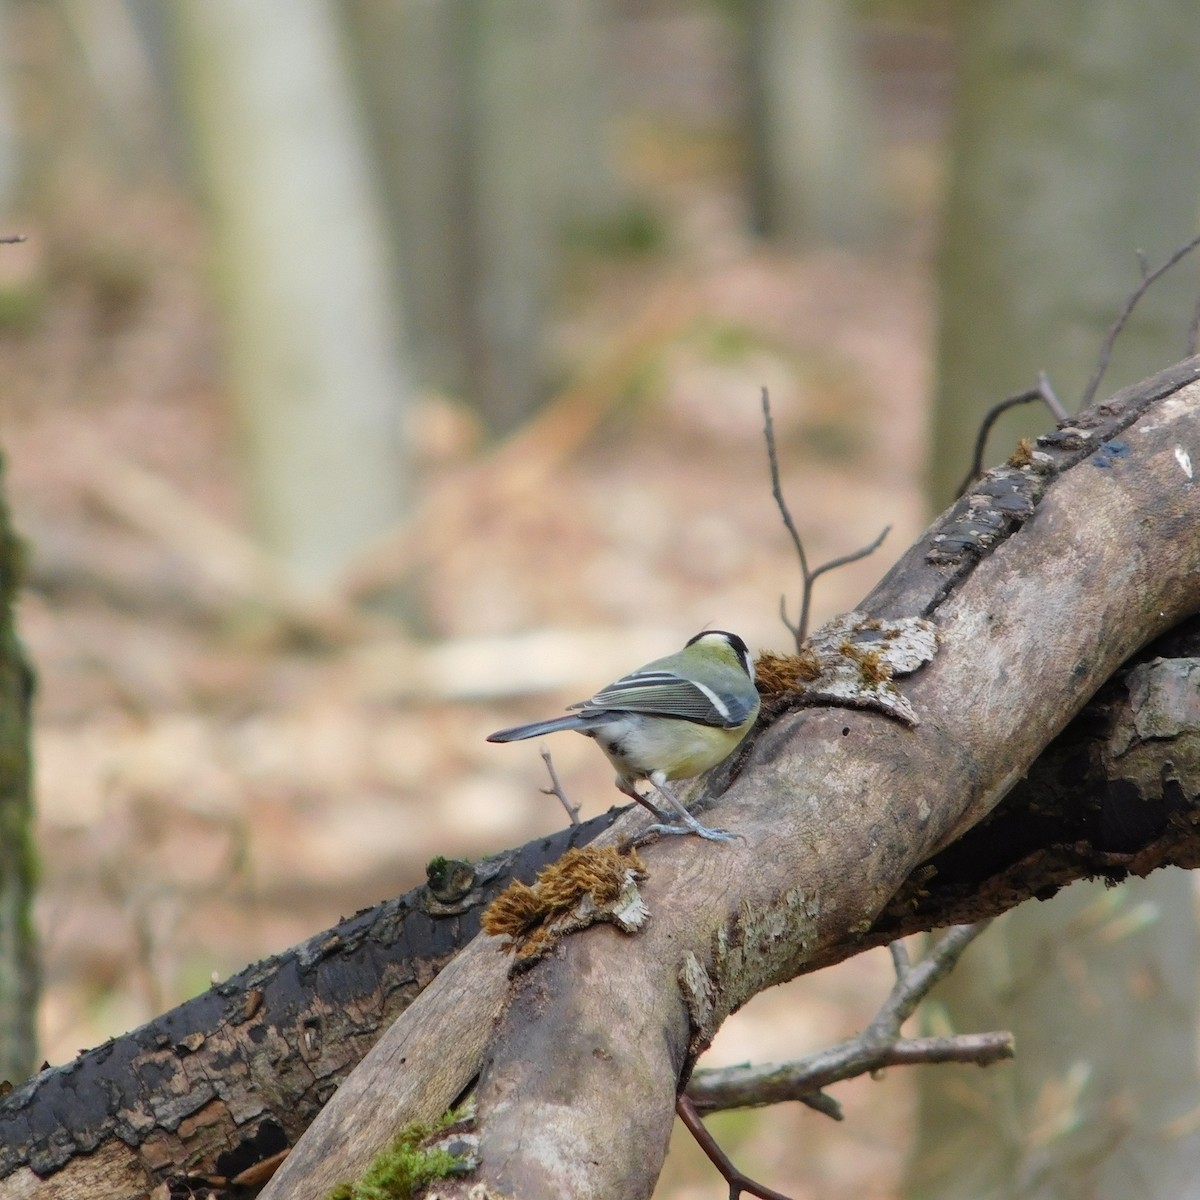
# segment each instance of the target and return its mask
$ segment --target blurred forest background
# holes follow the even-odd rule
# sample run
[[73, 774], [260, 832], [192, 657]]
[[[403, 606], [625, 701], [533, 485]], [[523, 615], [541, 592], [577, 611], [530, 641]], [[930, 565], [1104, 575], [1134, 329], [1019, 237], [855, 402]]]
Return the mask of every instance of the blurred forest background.
[[[814, 563], [853, 550], [893, 526], [880, 552], [821, 581], [814, 620], [854, 605], [965, 473], [978, 408], [1034, 383], [1041, 367], [1068, 398], [1081, 390], [1103, 329], [1138, 278], [1135, 249], [1157, 260], [1193, 232], [1198, 180], [1160, 174], [1195, 151], [1198, 36], [1183, 0], [1058, 5], [841, 0], [5, 0], [0, 1], [0, 232], [29, 238], [0, 248], [0, 432], [7, 498], [28, 556], [16, 620], [39, 679], [35, 722], [39, 1056], [59, 1063], [356, 910], [420, 883], [431, 855], [479, 856], [563, 825], [535, 747], [485, 745], [491, 729], [555, 711], [709, 624], [742, 632], [753, 647], [787, 647], [778, 596], [795, 608], [798, 569], [770, 493], [758, 395], [770, 387], [786, 493]], [[840, 1085], [848, 1119], [840, 1126], [799, 1107], [713, 1118], [713, 1129], [748, 1171], [797, 1197], [889, 1197], [899, 1189], [916, 1117], [911, 1076]], [[887, 993], [890, 965], [881, 952], [761, 997], [727, 1023], [706, 1064], [794, 1057], [856, 1031]], [[1179, 358], [1191, 301], [1169, 291], [1148, 314], [1115, 386]], [[589, 816], [618, 801], [606, 762], [584, 738], [551, 742], [564, 787]], [[661, 1197], [720, 1197], [725, 1188], [683, 1136], [673, 1144]], [[1172, 84], [1148, 112], [1137, 107], [1151, 74]], [[993, 265], [954, 271], [974, 250], [993, 254]], [[992, 459], [1007, 455], [1018, 427], [998, 433]]]

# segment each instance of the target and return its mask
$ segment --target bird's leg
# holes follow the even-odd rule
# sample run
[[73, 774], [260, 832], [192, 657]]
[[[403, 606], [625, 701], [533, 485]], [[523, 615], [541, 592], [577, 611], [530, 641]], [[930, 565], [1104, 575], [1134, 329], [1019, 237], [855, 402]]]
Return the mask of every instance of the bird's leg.
[[669, 835], [684, 835], [691, 833], [708, 840], [723, 841], [731, 841], [738, 836], [727, 831], [708, 827], [699, 822], [687, 809], [667, 785], [665, 779], [650, 776], [649, 781], [655, 789], [669, 804], [681, 820], [683, 824], [671, 824], [667, 815], [651, 804], [643, 797], [638, 797], [639, 801], [657, 815], [660, 823], [650, 826], [639, 836], [638, 841], [652, 834]]
[[639, 793], [632, 782], [625, 783], [619, 776], [616, 782], [619, 790], [645, 808], [661, 823], [667, 823], [670, 819], [669, 815], [657, 806], [648, 798]]

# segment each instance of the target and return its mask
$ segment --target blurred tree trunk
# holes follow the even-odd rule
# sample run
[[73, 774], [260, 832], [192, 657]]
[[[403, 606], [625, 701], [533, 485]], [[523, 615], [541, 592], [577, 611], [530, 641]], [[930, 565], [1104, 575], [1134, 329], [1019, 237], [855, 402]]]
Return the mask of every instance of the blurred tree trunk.
[[[1200, 180], [1200, 28], [1178, 0], [1161, 0], [1136, 8], [1111, 0], [1088, 5], [978, 2], [963, 6], [960, 105], [942, 264], [941, 334], [930, 487], [935, 507], [944, 504], [965, 473], [982, 413], [999, 396], [1032, 386], [1043, 367], [1069, 408], [1092, 372], [1102, 335], [1139, 279], [1136, 249], [1156, 264], [1194, 231]], [[906, 1188], [910, 1199], [1179, 1197], [1193, 1188], [1200, 1134], [1168, 1125], [1195, 1105], [1198, 958], [1193, 883], [1187, 875], [1167, 873], [1117, 895], [1146, 921], [1126, 920], [1100, 885], [1079, 884], [1049, 905], [1027, 905], [1004, 920], [970, 954], [978, 973], [959, 970], [940, 992], [957, 1029], [978, 1020], [1015, 1031], [1017, 1063], [985, 1078], [955, 1070], [919, 1074], [919, 1128]], [[1119, 343], [1105, 393], [1182, 351], [1196, 273], [1185, 265], [1151, 291]], [[1021, 411], [993, 434], [990, 462], [1006, 456], [1019, 434], [1043, 432], [1053, 420], [1041, 409]]]
[[471, 300], [464, 241], [470, 210], [470, 174], [463, 53], [467, 7], [461, 4], [398, 4], [391, 0], [348, 0], [339, 11], [346, 24], [380, 175], [384, 208], [397, 253], [398, 293], [408, 300], [407, 321], [416, 368], [422, 386], [465, 397], [469, 392], [466, 352], [466, 317]]
[[11, 529], [8, 510], [0, 498], [0, 1080], [21, 1081], [32, 1072], [37, 1062], [36, 1017], [38, 974], [31, 908], [36, 872], [32, 825], [33, 820], [30, 748], [30, 706], [33, 678], [15, 631], [13, 607], [20, 578], [21, 545]]
[[465, 0], [460, 4], [399, 5], [383, 0], [352, 0], [342, 9], [353, 44], [379, 156], [391, 225], [401, 249], [402, 292], [410, 299], [414, 351], [424, 385], [469, 399], [494, 433], [506, 433], [537, 407], [545, 392], [547, 379], [544, 333], [559, 272], [562, 231], [569, 222], [609, 216], [618, 201], [611, 155], [606, 63], [607, 7], [598, 0]]
[[752, 222], [757, 233], [794, 245], [818, 243], [860, 243], [878, 235], [885, 208], [882, 168], [882, 139], [871, 103], [870, 87], [857, 45], [855, 16], [847, 0], [748, 0], [748, 104]]
[[[1044, 368], [1063, 402], [1072, 408], [1094, 367], [1100, 338], [1140, 279], [1137, 250], [1156, 265], [1195, 231], [1200, 190], [1200, 24], [1187, 0], [1154, 0], [1134, 7], [1123, 0], [1045, 5], [1033, 0], [975, 0], [960, 5], [960, 80], [940, 274], [940, 325], [930, 484], [935, 509], [948, 502], [968, 465], [981, 413], [1001, 396], [1027, 389]], [[1185, 265], [1154, 286], [1123, 333], [1104, 384], [1105, 393], [1130, 383], [1184, 352], [1186, 327], [1194, 302], [1196, 268]], [[1045, 412], [1022, 409], [1000, 420], [991, 438], [992, 462], [1007, 457], [1019, 436], [1044, 431], [1051, 422]]]
[[409, 392], [400, 323], [388, 262], [391, 254], [329, 0], [182, 0], [172, 6], [185, 105], [201, 173], [211, 202], [221, 288], [225, 300], [230, 367], [249, 465], [251, 492], [262, 537], [301, 588], [319, 591], [364, 546], [395, 523], [403, 513], [407, 466], [400, 433]]
[[934, 997], [946, 1005], [955, 1029], [1005, 1027], [1016, 1033], [1017, 1059], [996, 1072], [952, 1066], [918, 1073], [919, 1122], [904, 1194], [920, 1200], [1130, 1200], [1176, 1200], [1195, 1195], [1200, 1134], [1190, 1118], [1196, 1111], [1196, 979], [1200, 967], [1193, 910], [1194, 879], [1177, 869], [1109, 888], [1100, 883], [1076, 883], [1049, 903], [1029, 903], [1009, 913], [975, 945]]
[[[0, 55], [0, 204], [6, 212], [11, 210], [17, 198], [20, 175], [20, 143], [12, 78], [14, 67], [11, 50]], [[0, 0], [0, 48], [11, 46], [10, 26], [13, 18], [11, 0]]]

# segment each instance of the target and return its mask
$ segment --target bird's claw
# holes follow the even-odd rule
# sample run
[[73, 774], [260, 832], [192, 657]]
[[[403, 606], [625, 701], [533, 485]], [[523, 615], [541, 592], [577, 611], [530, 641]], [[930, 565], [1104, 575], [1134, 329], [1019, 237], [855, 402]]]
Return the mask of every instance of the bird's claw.
[[694, 826], [686, 824], [655, 823], [649, 826], [634, 838], [632, 844], [636, 846], [643, 844], [655, 836], [682, 835], [692, 834], [711, 841], [728, 842], [736, 840], [744, 840], [740, 835], [721, 829], [707, 827], [697, 822]]

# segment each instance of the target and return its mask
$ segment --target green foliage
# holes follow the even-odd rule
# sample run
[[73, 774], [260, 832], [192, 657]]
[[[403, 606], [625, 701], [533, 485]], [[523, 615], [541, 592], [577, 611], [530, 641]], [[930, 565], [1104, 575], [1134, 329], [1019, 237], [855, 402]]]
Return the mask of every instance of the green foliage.
[[46, 309], [46, 291], [42, 286], [30, 283], [22, 283], [0, 287], [0, 331], [20, 333], [36, 328], [41, 322]]
[[460, 1118], [460, 1112], [451, 1109], [436, 1123], [415, 1123], [401, 1130], [386, 1149], [380, 1152], [358, 1181], [338, 1184], [328, 1195], [328, 1200], [409, 1200], [416, 1189], [434, 1180], [454, 1173], [462, 1165], [462, 1159], [444, 1149], [422, 1149], [422, 1143]]
[[667, 232], [663, 218], [652, 206], [640, 201], [630, 201], [608, 217], [572, 222], [566, 232], [567, 243], [571, 248], [604, 257], [623, 257], [644, 258], [660, 252], [666, 244]]

